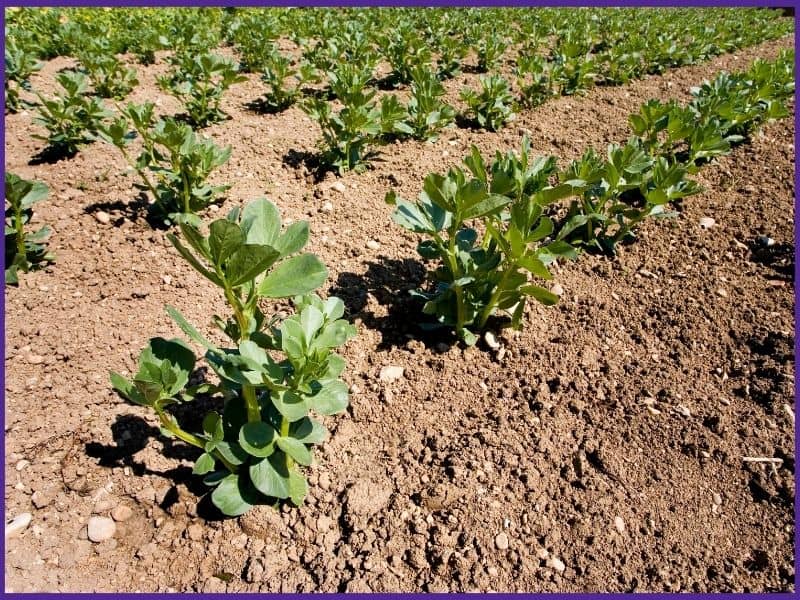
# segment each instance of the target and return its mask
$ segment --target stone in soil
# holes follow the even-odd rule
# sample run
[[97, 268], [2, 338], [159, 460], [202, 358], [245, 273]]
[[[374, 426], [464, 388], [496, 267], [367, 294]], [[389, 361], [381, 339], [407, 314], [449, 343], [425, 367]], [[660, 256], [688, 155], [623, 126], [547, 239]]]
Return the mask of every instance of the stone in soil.
[[132, 517], [133, 513], [131, 508], [126, 505], [119, 505], [111, 511], [111, 515], [114, 520], [118, 522], [122, 522], [126, 521]]
[[89, 540], [96, 543], [100, 543], [112, 539], [116, 532], [116, 524], [110, 517], [99, 517], [95, 516], [90, 518], [87, 525], [87, 531]]
[[17, 535], [26, 529], [29, 525], [32, 519], [31, 513], [22, 513], [14, 518], [11, 522], [6, 524], [5, 529], [5, 538], [8, 539]]
[[379, 374], [379, 380], [383, 382], [391, 382], [399, 379], [404, 376], [404, 367], [400, 366], [391, 365], [382, 367]]
[[502, 532], [497, 534], [495, 538], [495, 545], [500, 551], [509, 549], [509, 539], [506, 533]]

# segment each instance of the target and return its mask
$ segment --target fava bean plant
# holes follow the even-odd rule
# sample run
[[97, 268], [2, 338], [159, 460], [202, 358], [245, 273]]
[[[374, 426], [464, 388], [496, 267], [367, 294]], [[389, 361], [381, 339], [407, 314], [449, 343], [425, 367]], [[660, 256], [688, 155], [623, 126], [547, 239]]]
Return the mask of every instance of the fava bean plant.
[[[211, 499], [224, 515], [238, 516], [257, 504], [274, 504], [286, 499], [300, 506], [309, 487], [301, 469], [313, 462], [311, 447], [324, 441], [329, 434], [318, 417], [343, 412], [348, 404], [348, 385], [340, 379], [346, 362], [333, 351], [355, 335], [355, 328], [342, 318], [345, 305], [335, 296], [324, 300], [312, 292], [326, 280], [327, 269], [315, 255], [301, 252], [309, 236], [308, 222], [295, 222], [282, 230], [280, 214], [273, 204], [262, 197], [210, 224], [207, 236], [188, 224], [180, 224], [182, 239], [170, 234], [170, 241], [189, 264], [221, 290], [231, 314], [226, 318], [214, 315], [213, 322], [228, 340], [227, 348], [211, 342], [171, 306], [166, 310], [191, 341], [205, 349], [204, 360], [220, 379], [218, 383], [191, 384], [197, 358], [187, 343], [178, 339], [153, 338], [140, 355], [138, 372], [131, 380], [111, 372], [112, 386], [126, 399], [154, 410], [160, 421], [162, 433], [196, 447], [200, 452], [193, 470], [212, 488]], [[200, 393], [220, 398], [220, 408], [204, 415], [201, 432], [186, 431], [168, 407], [192, 402]], [[261, 312], [261, 299], [292, 298], [296, 314], [283, 319]]]
[[7, 205], [5, 211], [5, 284], [18, 285], [18, 271], [26, 272], [53, 262], [55, 258], [44, 243], [51, 233], [49, 227], [44, 226], [34, 233], [26, 232], [25, 228], [33, 216], [33, 205], [46, 197], [49, 191], [47, 186], [42, 182], [25, 180], [7, 171], [5, 175], [5, 197]]

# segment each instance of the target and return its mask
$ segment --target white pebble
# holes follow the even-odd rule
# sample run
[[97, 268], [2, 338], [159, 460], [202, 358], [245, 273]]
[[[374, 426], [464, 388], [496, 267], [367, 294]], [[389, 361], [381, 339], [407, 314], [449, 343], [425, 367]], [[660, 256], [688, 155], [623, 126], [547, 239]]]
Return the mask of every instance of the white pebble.
[[495, 350], [500, 349], [501, 345], [497, 340], [495, 336], [492, 332], [488, 331], [483, 335], [486, 342], [489, 347]]
[[335, 190], [343, 194], [346, 190], [346, 186], [342, 183], [337, 181], [331, 186], [333, 190]]
[[110, 221], [110, 215], [107, 213], [103, 211], [99, 211], [95, 213], [94, 214], [95, 218], [99, 223], [104, 224], [108, 224]]
[[371, 250], [378, 250], [380, 247], [380, 243], [374, 240], [368, 240], [366, 243], [366, 247]]
[[614, 521], [614, 525], [618, 532], [620, 533], [624, 533], [625, 529], [625, 524], [624, 520], [620, 517], [619, 516], [615, 516]]
[[402, 378], [404, 374], [404, 367], [391, 365], [382, 367], [380, 371], [379, 376], [380, 381], [385, 382], [390, 382]]
[[112, 519], [107, 517], [91, 517], [88, 521], [87, 527], [88, 537], [92, 542], [102, 542], [113, 538], [116, 532], [116, 525]]
[[709, 229], [715, 225], [715, 219], [714, 219], [710, 217], [703, 217], [699, 219], [699, 224], [702, 229]]
[[553, 556], [548, 559], [546, 563], [548, 567], [553, 569], [560, 573], [563, 573], [566, 567], [564, 563], [558, 558]]
[[25, 459], [23, 459], [16, 463], [15, 468], [18, 472], [23, 470], [30, 465], [29, 461]]
[[27, 528], [31, 522], [32, 518], [32, 514], [26, 512], [19, 515], [10, 522], [6, 524], [5, 531], [5, 538], [7, 539], [16, 536]]
[[326, 201], [322, 206], [320, 210], [325, 213], [329, 213], [333, 211], [333, 205], [330, 201]]
[[509, 548], [509, 540], [507, 534], [501, 531], [495, 538], [495, 543], [496, 547], [500, 550], [505, 550]]
[[564, 288], [559, 283], [555, 283], [552, 287], [551, 289], [552, 293], [560, 297], [564, 294]]

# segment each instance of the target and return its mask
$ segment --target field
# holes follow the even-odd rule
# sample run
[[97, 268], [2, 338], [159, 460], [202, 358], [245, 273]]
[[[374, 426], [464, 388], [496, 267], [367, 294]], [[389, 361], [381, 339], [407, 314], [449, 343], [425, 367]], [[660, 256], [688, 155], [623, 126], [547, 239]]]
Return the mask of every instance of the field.
[[[281, 592], [643, 591], [736, 592], [795, 591], [794, 24], [779, 11], [746, 9], [325, 9], [60, 9], [6, 10], [5, 581], [6, 591]], [[234, 279], [233, 251], [208, 226], [246, 231], [247, 217], [225, 216], [261, 196], [275, 204], [283, 224], [308, 221], [307, 255], [267, 260], [251, 248], [250, 277]], [[198, 359], [186, 368], [177, 345], [154, 372], [140, 365], [140, 351], [155, 337], [183, 339]], [[48, 186], [27, 216], [14, 217], [9, 173]], [[340, 297], [345, 311], [308, 334], [316, 307], [290, 298], [314, 290], [323, 298]], [[329, 324], [345, 366], [340, 374], [327, 346], [312, 357], [311, 344]], [[205, 276], [180, 256], [172, 239], [211, 265]], [[18, 248], [15, 225], [51, 231]], [[422, 233], [423, 208], [450, 225]], [[278, 283], [266, 263], [299, 265]], [[42, 119], [43, 106], [58, 96], [60, 118]], [[447, 214], [429, 202], [441, 192], [440, 203], [466, 203]], [[166, 314], [165, 305], [175, 308], [200, 334]], [[535, 157], [554, 159], [536, 175]], [[307, 410], [293, 414], [291, 392]], [[268, 461], [278, 478], [259, 476]], [[303, 348], [288, 345], [295, 330]]]

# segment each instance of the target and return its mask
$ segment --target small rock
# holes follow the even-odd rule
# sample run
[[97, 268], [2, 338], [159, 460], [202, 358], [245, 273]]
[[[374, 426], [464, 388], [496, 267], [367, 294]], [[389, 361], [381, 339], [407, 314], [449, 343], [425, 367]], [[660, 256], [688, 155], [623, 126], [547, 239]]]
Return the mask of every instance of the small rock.
[[320, 211], [325, 213], [329, 213], [333, 211], [333, 204], [329, 201], [328, 201], [324, 203], [320, 209]]
[[620, 534], [625, 532], [625, 524], [624, 520], [620, 517], [619, 516], [615, 516], [614, 521], [614, 525], [617, 530]]
[[727, 298], [729, 296], [728, 295], [727, 291], [723, 288], [719, 288], [716, 290], [716, 294], [723, 298]]
[[501, 345], [497, 340], [495, 336], [492, 332], [488, 331], [483, 335], [486, 342], [489, 347], [495, 350], [500, 349]]
[[489, 576], [495, 577], [497, 576], [499, 572], [497, 568], [493, 566], [490, 567], [486, 569]]
[[148, 296], [149, 295], [149, 291], [141, 288], [136, 288], [138, 289], [134, 289], [131, 293], [132, 298], [144, 298]]
[[5, 539], [8, 539], [17, 535], [26, 529], [29, 525], [31, 523], [32, 517], [31, 513], [26, 512], [19, 515], [10, 522], [5, 525]]
[[376, 250], [380, 249], [380, 243], [374, 240], [368, 240], [366, 243], [366, 247], [371, 250]]
[[103, 211], [99, 211], [95, 213], [94, 212], [94, 216], [97, 221], [102, 224], [108, 224], [110, 221], [110, 215], [107, 213]]
[[562, 285], [558, 283], [556, 283], [552, 286], [551, 291], [552, 293], [560, 297], [564, 294], [564, 289]]
[[132, 509], [126, 505], [123, 504], [116, 507], [111, 511], [111, 515], [114, 520], [118, 522], [122, 522], [126, 521], [132, 517], [133, 513]]
[[549, 556], [549, 551], [545, 548], [542, 547], [537, 549], [535, 555], [541, 560], [546, 560]]
[[715, 219], [714, 219], [710, 217], [703, 217], [699, 219], [699, 224], [702, 229], [709, 229], [715, 225]]
[[321, 489], [326, 491], [330, 489], [331, 485], [330, 477], [328, 473], [320, 473], [318, 484]]
[[403, 377], [404, 373], [404, 368], [400, 366], [390, 365], [381, 368], [379, 375], [379, 380], [383, 382], [390, 382], [394, 381]]
[[757, 244], [762, 247], [770, 247], [775, 245], [776, 241], [771, 237], [762, 235], [757, 237], [756, 240]]
[[92, 517], [88, 520], [87, 529], [88, 537], [92, 542], [99, 543], [110, 539], [116, 534], [116, 525], [112, 519], [107, 517]]
[[163, 275], [161, 279], [162, 279], [162, 282], [166, 285], [170, 285], [172, 280], [171, 276], [167, 275]]
[[330, 188], [341, 193], [345, 193], [346, 191], [346, 187], [342, 182], [336, 181]]
[[41, 509], [46, 507], [52, 503], [55, 498], [50, 494], [45, 493], [39, 490], [38, 490], [32, 494], [31, 499], [32, 504], [38, 509]]
[[30, 463], [27, 459], [23, 459], [19, 461], [18, 461], [15, 466], [15, 470], [19, 472], [20, 471], [24, 470], [26, 467], [30, 465]]
[[546, 566], [555, 570], [560, 573], [563, 573], [566, 567], [564, 563], [558, 558], [553, 556], [548, 559], [546, 563]]
[[685, 417], [691, 417], [691, 413], [688, 408], [681, 404], [676, 405], [676, 411], [680, 414]]
[[722, 503], [722, 498], [720, 494], [715, 492], [714, 492], [712, 496], [713, 501], [715, 505], [721, 505]]
[[509, 547], [509, 540], [507, 534], [503, 532], [497, 534], [494, 541], [496, 546], [499, 550], [507, 550]]

